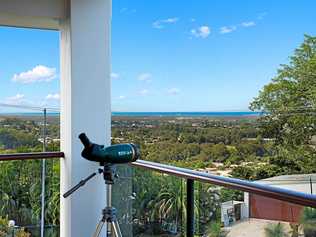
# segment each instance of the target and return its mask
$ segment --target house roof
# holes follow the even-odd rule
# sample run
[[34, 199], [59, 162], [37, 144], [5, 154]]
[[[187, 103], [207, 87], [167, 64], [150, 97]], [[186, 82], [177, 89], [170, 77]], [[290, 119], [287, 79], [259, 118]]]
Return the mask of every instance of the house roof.
[[312, 183], [316, 183], [316, 174], [297, 174], [293, 175], [285, 175], [277, 176], [257, 181], [257, 182], [267, 184], [272, 184], [270, 185], [276, 184], [280, 184], [285, 183], [283, 184], [290, 183], [304, 183], [312, 181]]

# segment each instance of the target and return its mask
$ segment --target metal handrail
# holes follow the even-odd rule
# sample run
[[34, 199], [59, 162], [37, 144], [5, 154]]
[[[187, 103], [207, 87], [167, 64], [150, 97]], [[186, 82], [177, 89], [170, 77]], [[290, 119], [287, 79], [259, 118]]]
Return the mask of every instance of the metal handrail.
[[149, 169], [150, 170], [183, 178], [190, 180], [195, 180], [228, 188], [238, 190], [255, 194], [275, 199], [292, 203], [300, 205], [313, 207], [316, 208], [316, 195], [313, 195], [281, 188], [244, 180], [215, 175], [210, 174], [193, 170], [166, 165], [158, 163], [141, 160], [132, 163], [131, 166], [139, 168]]
[[[308, 194], [300, 192], [292, 191], [290, 190], [249, 181], [239, 179], [220, 176], [183, 168], [152, 162], [141, 160], [139, 160], [130, 164], [134, 167], [146, 169], [183, 178], [190, 180], [195, 180], [228, 188], [238, 190], [255, 194], [304, 206], [308, 206], [316, 208], [316, 195]], [[23, 160], [45, 159], [49, 159], [60, 158], [64, 157], [64, 152], [39, 152], [37, 153], [30, 153], [8, 154], [0, 154], [0, 161]]]
[[22, 160], [30, 160], [49, 159], [63, 158], [65, 153], [61, 152], [37, 152], [35, 153], [20, 153], [4, 154], [0, 154], [0, 161], [5, 161]]

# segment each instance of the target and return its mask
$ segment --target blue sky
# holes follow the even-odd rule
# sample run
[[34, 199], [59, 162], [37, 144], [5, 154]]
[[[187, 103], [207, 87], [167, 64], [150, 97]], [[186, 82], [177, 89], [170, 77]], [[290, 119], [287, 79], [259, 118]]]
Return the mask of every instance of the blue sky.
[[[174, 0], [133, 0], [114, 0], [113, 4], [112, 49], [112, 111], [246, 111], [249, 103], [258, 92], [275, 74], [280, 64], [288, 62], [288, 58], [302, 41], [304, 34], [316, 35], [315, 18], [316, 1], [312, 0], [291, 1], [285, 0], [246, 1], [220, 0], [188, 0], [184, 1]], [[0, 31], [0, 102], [21, 104], [59, 106], [59, 32], [8, 28], [2, 27]]]

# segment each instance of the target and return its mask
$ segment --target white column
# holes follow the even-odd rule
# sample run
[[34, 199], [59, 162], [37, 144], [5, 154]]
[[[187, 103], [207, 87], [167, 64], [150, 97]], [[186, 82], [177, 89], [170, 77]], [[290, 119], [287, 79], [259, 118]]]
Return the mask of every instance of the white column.
[[[78, 139], [79, 133], [84, 132], [94, 141], [101, 144], [110, 144], [110, 138], [111, 111], [110, 104], [110, 36], [111, 14], [111, 0], [69, 0], [68, 9], [68, 17], [61, 24], [61, 150], [65, 152], [65, 158], [61, 162], [61, 185], [60, 189], [62, 194], [71, 187], [97, 169], [99, 165], [81, 158], [80, 154], [83, 147]], [[69, 237], [92, 236], [97, 223], [101, 216], [101, 211], [105, 204], [105, 187], [103, 178], [99, 175], [67, 199], [61, 198], [61, 208], [60, 219], [61, 237]]]
[[249, 218], [250, 216], [250, 205], [249, 200], [250, 202], [249, 197], [249, 193], [245, 192], [244, 193], [244, 202], [245, 208], [243, 216], [245, 218]]

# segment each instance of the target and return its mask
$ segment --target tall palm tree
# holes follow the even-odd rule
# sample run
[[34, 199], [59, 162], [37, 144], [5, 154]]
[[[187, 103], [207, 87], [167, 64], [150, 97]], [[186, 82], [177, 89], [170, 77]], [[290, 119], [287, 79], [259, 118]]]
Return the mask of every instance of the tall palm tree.
[[167, 182], [165, 187], [161, 191], [156, 198], [152, 200], [148, 203], [148, 207], [152, 208], [151, 219], [154, 220], [158, 218], [159, 222], [166, 221], [173, 221], [177, 227], [180, 221], [186, 218], [186, 202], [185, 198], [182, 193], [183, 188], [183, 184], [182, 180], [177, 180], [173, 178]]
[[[151, 216], [152, 221], [158, 219], [161, 224], [164, 221], [175, 223], [174, 224], [177, 233], [183, 227], [182, 223], [184, 223], [186, 219], [186, 211], [187, 199], [185, 189], [185, 183], [183, 180], [172, 178], [174, 177], [167, 177], [165, 185], [155, 199], [152, 200], [148, 203], [148, 207], [152, 209]], [[195, 198], [194, 205], [194, 209], [195, 215], [199, 220], [205, 217], [205, 213], [206, 211], [208, 216], [211, 210], [214, 212], [216, 211], [214, 203], [217, 202], [215, 197], [214, 192], [209, 190], [208, 186], [201, 188], [197, 187], [194, 191]], [[196, 230], [199, 231], [198, 221], [197, 223]]]

